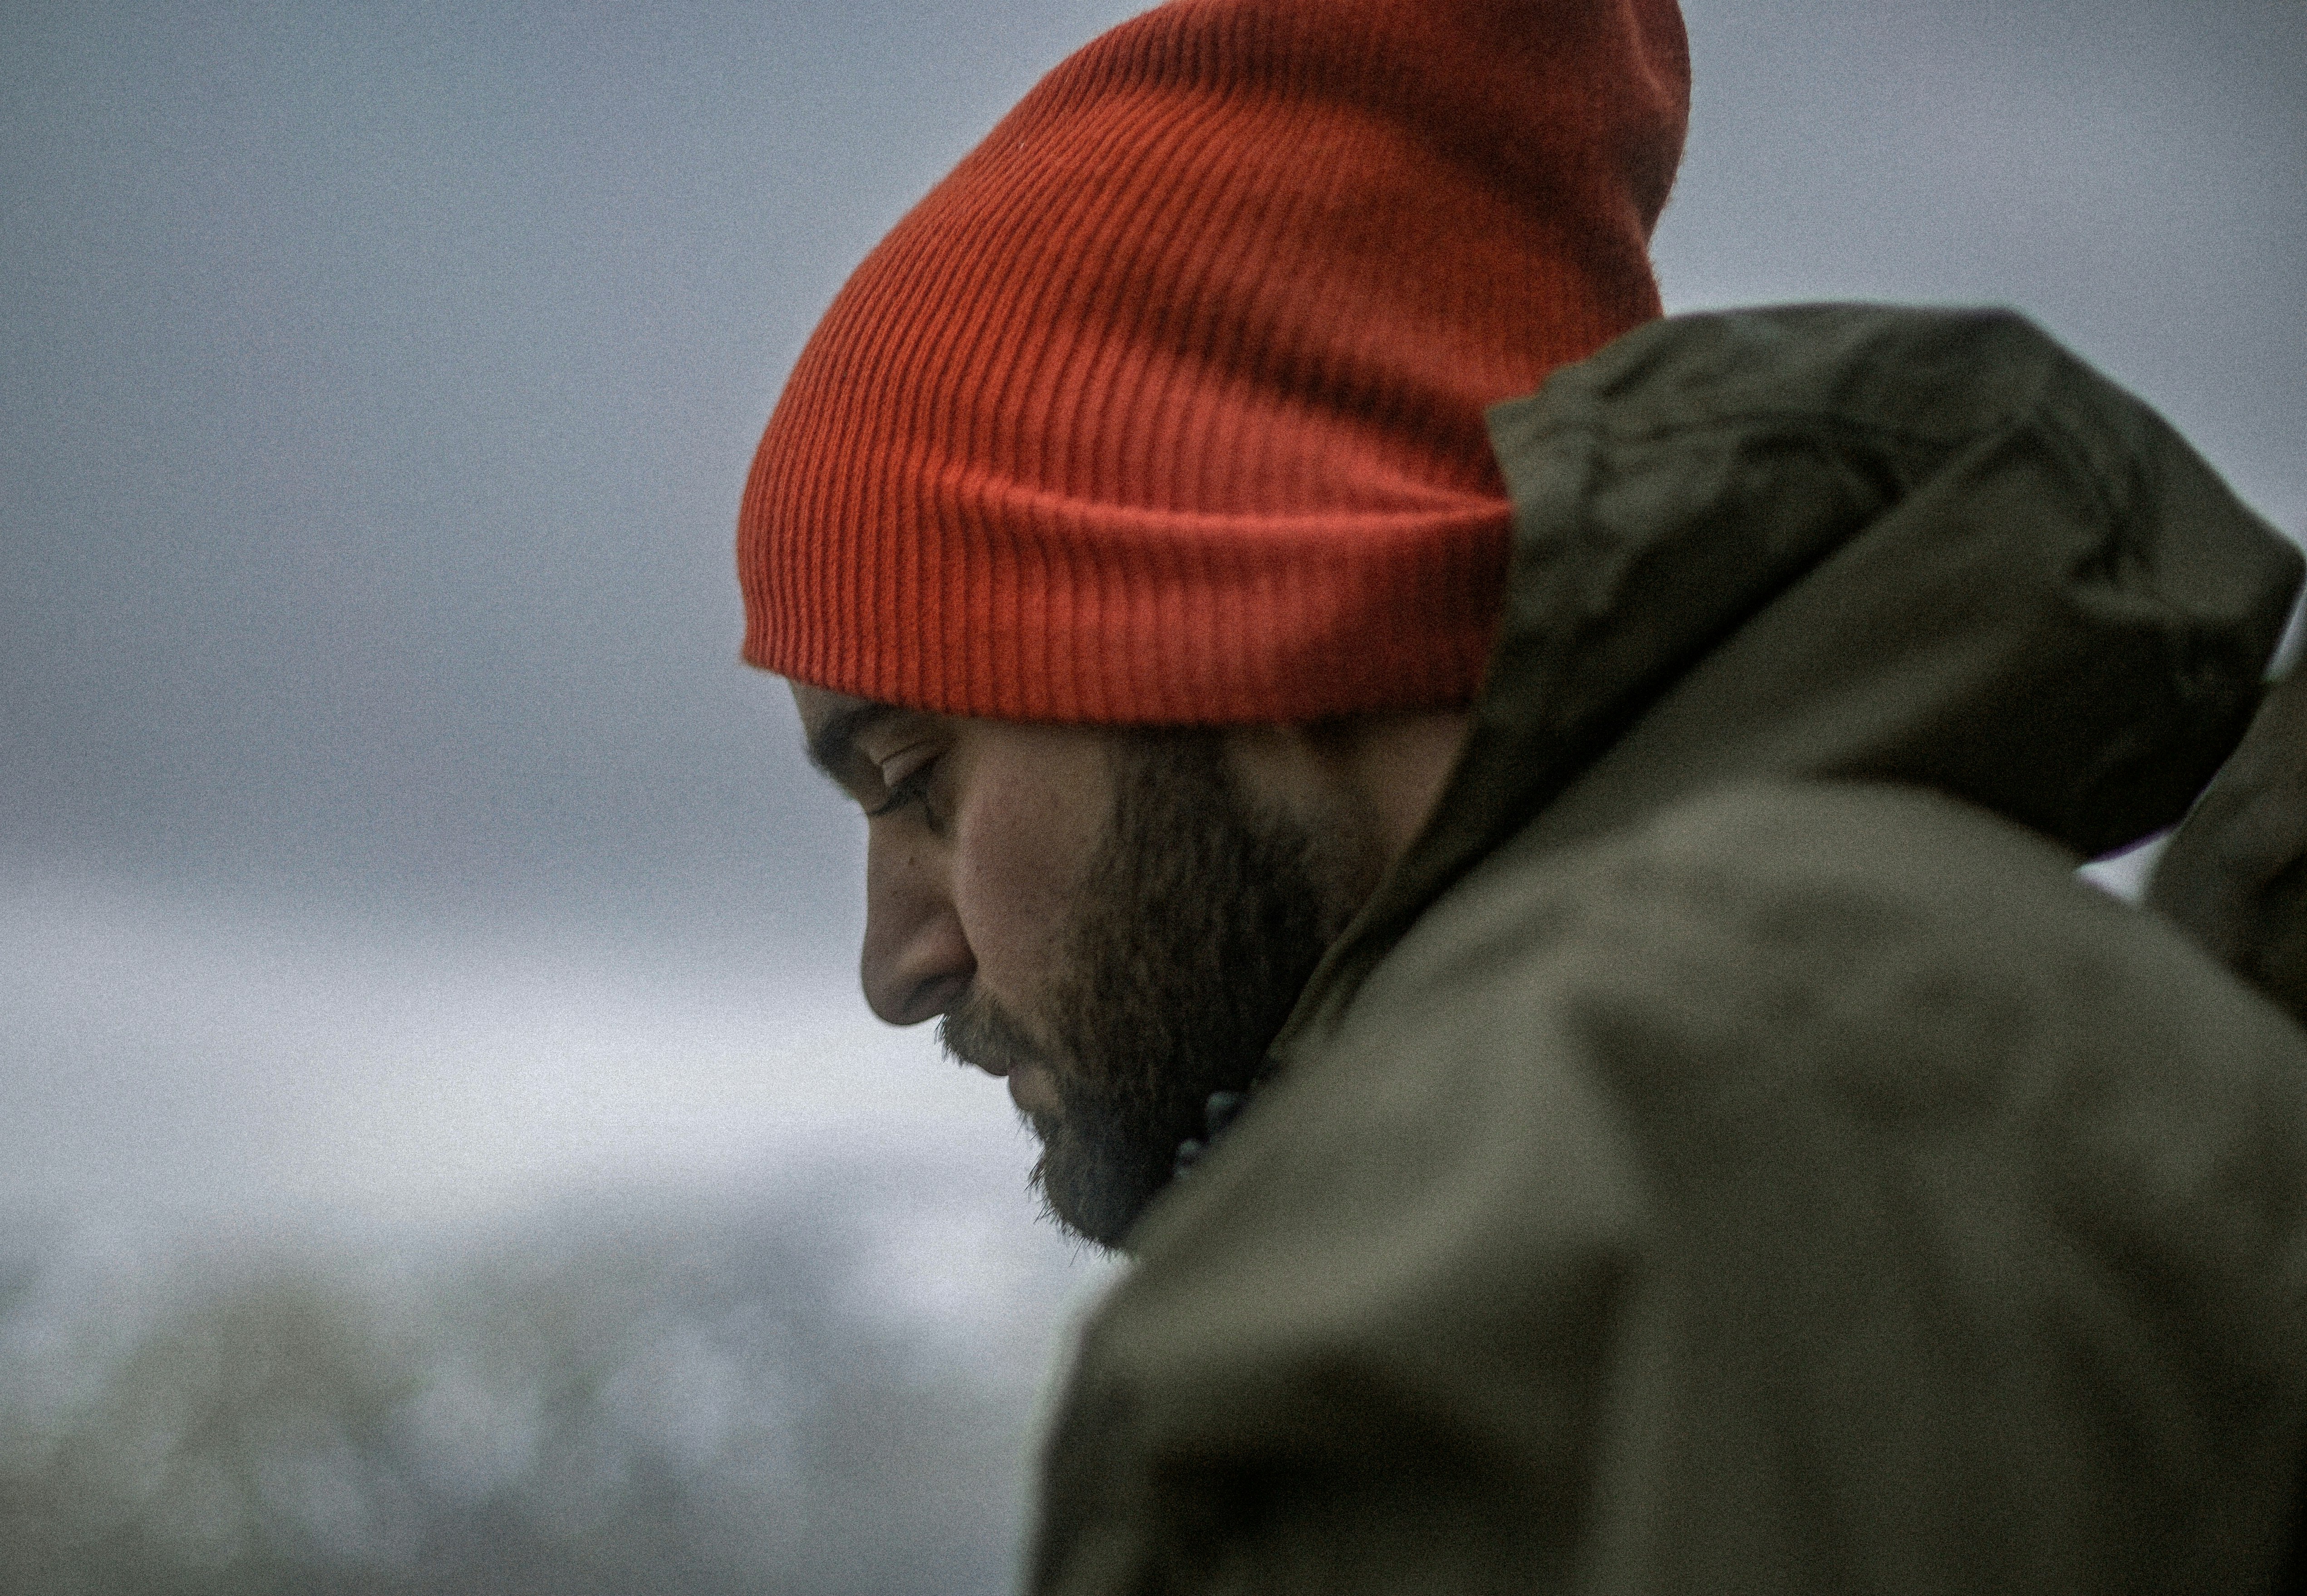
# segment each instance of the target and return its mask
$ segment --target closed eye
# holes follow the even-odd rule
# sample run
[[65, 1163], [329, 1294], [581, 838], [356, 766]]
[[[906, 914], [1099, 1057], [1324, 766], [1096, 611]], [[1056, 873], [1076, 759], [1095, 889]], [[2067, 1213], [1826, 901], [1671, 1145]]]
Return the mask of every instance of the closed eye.
[[918, 802], [924, 804], [924, 821], [934, 828], [936, 821], [926, 802], [930, 783], [939, 761], [933, 758], [924, 762], [892, 785], [881, 803], [864, 811], [869, 819], [879, 819], [899, 812], [908, 805]]

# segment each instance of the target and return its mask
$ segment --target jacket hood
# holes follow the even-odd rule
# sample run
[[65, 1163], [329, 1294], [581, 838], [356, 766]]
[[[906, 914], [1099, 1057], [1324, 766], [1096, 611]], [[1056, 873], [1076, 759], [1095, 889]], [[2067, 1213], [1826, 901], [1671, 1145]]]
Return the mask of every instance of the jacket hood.
[[1336, 1014], [1370, 968], [1437, 897], [1509, 837], [1566, 845], [1623, 826], [1702, 789], [1750, 778], [1866, 778], [1928, 786], [2021, 822], [2088, 856], [2174, 824], [2242, 734], [2300, 580], [2301, 559], [2157, 416], [2014, 313], [1814, 306], [1676, 318], [1649, 324], [1487, 416], [1514, 507], [1514, 543], [1499, 635], [1459, 763], [1429, 823], [1309, 982], [1284, 1041]]

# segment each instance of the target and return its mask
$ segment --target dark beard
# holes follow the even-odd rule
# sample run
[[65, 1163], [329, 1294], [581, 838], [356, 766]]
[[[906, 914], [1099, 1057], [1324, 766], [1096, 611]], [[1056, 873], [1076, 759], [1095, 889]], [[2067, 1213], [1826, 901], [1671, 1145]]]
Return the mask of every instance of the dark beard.
[[1213, 1093], [1245, 1090], [1322, 955], [1358, 902], [1368, 851], [1355, 817], [1342, 817], [1327, 851], [1291, 816], [1256, 811], [1237, 786], [1217, 733], [1153, 732], [1129, 734], [1117, 764], [1115, 812], [1106, 838], [1090, 866], [1042, 1017], [1051, 1045], [1039, 1047], [1025, 1025], [973, 989], [941, 1022], [940, 1042], [957, 1060], [979, 1064], [1036, 1057], [1050, 1068], [1063, 1111], [1033, 1118], [1043, 1150], [1032, 1177], [1055, 1220], [1092, 1242], [1115, 1247], [1171, 1176], [1178, 1143], [1203, 1133], [1203, 1106]]

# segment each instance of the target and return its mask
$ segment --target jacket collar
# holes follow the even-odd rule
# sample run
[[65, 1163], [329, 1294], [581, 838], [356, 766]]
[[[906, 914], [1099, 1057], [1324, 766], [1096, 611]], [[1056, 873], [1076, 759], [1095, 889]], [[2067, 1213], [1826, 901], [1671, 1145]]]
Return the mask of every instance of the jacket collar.
[[1925, 785], [2028, 824], [2088, 856], [2174, 824], [2241, 734], [2300, 580], [2300, 556], [2244, 507], [2165, 423], [2016, 315], [1821, 305], [1653, 322], [1488, 416], [1493, 447], [1514, 506], [1514, 545], [1500, 631], [1462, 754], [1432, 819], [1316, 971], [1269, 1059], [1268, 1071], [1335, 1024], [1368, 972], [1438, 897], [1510, 837], [1564, 845], [1622, 827], [1705, 787], [1753, 777], [1872, 779]]

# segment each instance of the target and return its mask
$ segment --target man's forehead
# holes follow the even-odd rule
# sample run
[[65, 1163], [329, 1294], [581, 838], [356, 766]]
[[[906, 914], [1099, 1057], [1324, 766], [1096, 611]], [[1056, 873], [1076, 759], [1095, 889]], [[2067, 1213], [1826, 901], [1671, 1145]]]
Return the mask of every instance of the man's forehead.
[[805, 736], [813, 737], [820, 728], [836, 716], [857, 716], [861, 712], [887, 706], [878, 706], [875, 701], [788, 679], [786, 682], [801, 720]]

